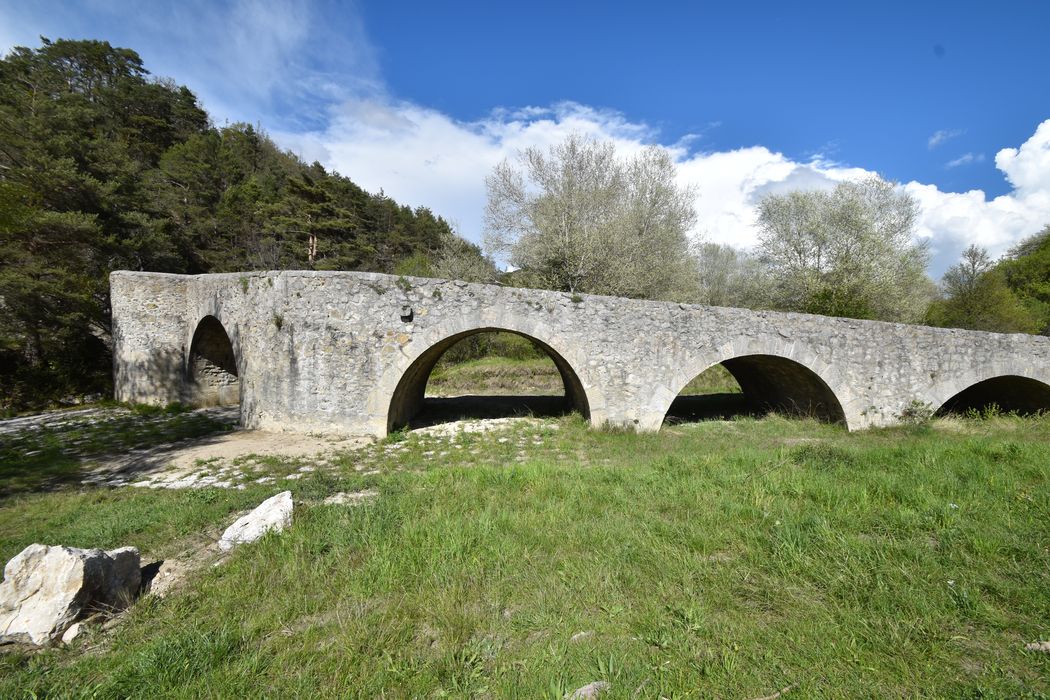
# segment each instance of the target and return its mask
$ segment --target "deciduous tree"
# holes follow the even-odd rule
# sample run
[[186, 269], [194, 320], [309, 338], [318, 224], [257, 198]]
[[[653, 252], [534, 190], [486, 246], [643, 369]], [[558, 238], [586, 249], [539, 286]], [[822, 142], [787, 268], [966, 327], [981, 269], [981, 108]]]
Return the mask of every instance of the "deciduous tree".
[[961, 261], [947, 270], [942, 280], [943, 298], [933, 301], [927, 313], [927, 322], [931, 325], [997, 332], [1035, 332], [1038, 328], [1038, 320], [1009, 287], [1003, 271], [995, 265], [985, 250], [971, 244], [964, 252]]
[[840, 316], [910, 322], [921, 320], [935, 289], [925, 272], [929, 257], [927, 246], [913, 241], [918, 208], [914, 199], [883, 179], [873, 178], [861, 181], [839, 183], [832, 191], [799, 191], [763, 197], [759, 205], [759, 255], [771, 278], [774, 307], [781, 309]]
[[1039, 326], [1039, 332], [1044, 335], [1050, 335], [1050, 223], [1039, 232], [1026, 239], [1012, 250], [999, 265], [1007, 284], [1035, 317]]
[[690, 297], [695, 290], [695, 266], [689, 251], [688, 233], [696, 221], [693, 190], [676, 184], [676, 167], [666, 151], [653, 146], [630, 158], [619, 157], [613, 143], [574, 135], [547, 150], [531, 148], [498, 165], [486, 180], [488, 198], [485, 216], [485, 244], [488, 251], [522, 269], [541, 286], [558, 290], [659, 299]]

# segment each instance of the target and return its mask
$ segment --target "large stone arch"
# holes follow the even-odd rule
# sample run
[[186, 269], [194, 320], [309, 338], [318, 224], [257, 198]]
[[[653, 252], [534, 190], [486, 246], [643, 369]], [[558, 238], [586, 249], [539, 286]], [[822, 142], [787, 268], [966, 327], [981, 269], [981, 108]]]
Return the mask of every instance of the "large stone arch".
[[684, 360], [665, 384], [657, 386], [650, 404], [649, 421], [662, 423], [673, 402], [689, 382], [703, 372], [717, 364], [722, 364], [735, 378], [748, 400], [757, 405], [817, 417], [825, 421], [842, 423], [851, 430], [862, 426], [862, 418], [852, 406], [849, 385], [836, 369], [810, 349], [793, 344], [759, 342], [749, 338], [735, 340], [713, 351]]
[[928, 393], [926, 402], [938, 415], [996, 403], [1002, 410], [1026, 413], [1050, 410], [1050, 376], [1039, 376], [1024, 367], [1018, 367], [1009, 363], [968, 371], [936, 384]]
[[472, 335], [488, 332], [511, 332], [531, 340], [549, 356], [560, 372], [566, 391], [566, 397], [576, 409], [595, 424], [604, 420], [604, 398], [598, 384], [591, 378], [586, 364], [579, 350], [568, 342], [564, 342], [542, 323], [504, 319], [491, 323], [476, 323], [466, 319], [421, 332], [401, 349], [396, 358], [379, 369], [379, 380], [368, 401], [373, 424], [383, 434], [406, 425], [422, 405], [427, 379], [442, 354], [455, 343]]
[[197, 406], [234, 406], [240, 404], [242, 389], [242, 371], [238, 353], [231, 336], [217, 316], [206, 313], [195, 326], [188, 344], [184, 371], [187, 403]]

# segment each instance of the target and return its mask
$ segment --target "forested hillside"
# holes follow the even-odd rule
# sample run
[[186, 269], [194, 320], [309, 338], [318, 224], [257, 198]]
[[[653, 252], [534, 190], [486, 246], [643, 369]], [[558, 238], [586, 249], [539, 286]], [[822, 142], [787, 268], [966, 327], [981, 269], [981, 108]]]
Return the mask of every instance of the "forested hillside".
[[255, 269], [427, 270], [433, 261], [452, 255], [484, 267], [479, 249], [454, 236], [448, 223], [425, 208], [410, 209], [381, 194], [368, 193], [348, 179], [282, 151], [260, 130], [244, 124], [215, 127], [188, 88], [151, 76], [136, 52], [97, 41], [44, 41], [39, 49], [17, 48], [0, 62], [0, 411], [44, 405], [68, 395], [108, 392], [110, 383], [108, 272], [117, 269], [194, 273]]

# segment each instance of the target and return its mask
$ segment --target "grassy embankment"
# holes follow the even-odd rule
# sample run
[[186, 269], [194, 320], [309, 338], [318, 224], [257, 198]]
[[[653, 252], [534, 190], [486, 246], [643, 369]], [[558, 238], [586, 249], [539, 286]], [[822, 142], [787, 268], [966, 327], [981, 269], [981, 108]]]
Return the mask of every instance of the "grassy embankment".
[[[669, 427], [649, 435], [596, 431], [571, 417], [523, 425], [502, 432], [442, 438], [400, 434], [299, 479], [235, 490], [158, 491], [130, 488], [24, 493], [0, 499], [0, 555], [6, 559], [33, 541], [89, 547], [139, 546], [149, 559], [173, 556], [213, 538], [239, 513], [284, 487], [300, 502], [290, 530], [239, 549], [219, 567], [202, 566], [169, 598], [144, 597], [110, 632], [93, 629], [72, 648], [0, 656], [0, 696], [189, 697], [214, 696], [431, 697], [553, 697], [598, 678], [613, 683], [609, 697], [758, 697], [791, 685], [789, 697], [1045, 697], [1050, 691], [1050, 656], [1023, 651], [1024, 643], [1050, 636], [1050, 419], [939, 420], [926, 427], [847, 433], [838, 427], [774, 417]], [[355, 507], [319, 504], [332, 490], [378, 490], [374, 503]], [[301, 464], [271, 460], [265, 468], [279, 478]]]

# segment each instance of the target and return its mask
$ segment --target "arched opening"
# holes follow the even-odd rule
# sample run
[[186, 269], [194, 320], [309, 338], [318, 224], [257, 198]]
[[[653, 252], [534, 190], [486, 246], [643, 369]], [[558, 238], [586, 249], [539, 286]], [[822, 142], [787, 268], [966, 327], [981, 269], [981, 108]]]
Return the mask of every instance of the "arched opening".
[[[482, 328], [453, 335], [439, 342], [420, 355], [405, 372], [393, 393], [388, 414], [388, 430], [393, 431], [405, 427], [418, 427], [467, 418], [490, 418], [520, 415], [553, 416], [576, 410], [589, 418], [589, 407], [585, 391], [575, 371], [561, 355], [545, 343], [525, 334], [496, 328]], [[477, 346], [483, 338], [489, 342], [481, 348], [489, 352], [476, 352]], [[530, 350], [517, 357], [505, 357], [523, 348]], [[499, 363], [490, 361], [498, 358], [518, 361]], [[492, 345], [504, 348], [492, 354]], [[486, 360], [496, 372], [488, 371]], [[519, 348], [512, 353], [506, 346]]]
[[835, 394], [817, 374], [802, 364], [784, 357], [769, 355], [747, 355], [725, 360], [709, 368], [692, 380], [672, 403], [665, 417], [665, 422], [676, 423], [715, 419], [726, 419], [744, 415], [761, 415], [772, 412], [790, 415], [816, 418], [825, 422], [845, 423], [845, 414]]
[[723, 420], [749, 413], [750, 409], [739, 384], [732, 374], [721, 364], [715, 364], [692, 379], [682, 390], [673, 402], [665, 417], [665, 423], [682, 423], [709, 420]]
[[1050, 410], [1050, 386], [1037, 380], [1015, 375], [1005, 375], [978, 382], [951, 397], [941, 406], [936, 415], [941, 416], [949, 414], [964, 414], [971, 411], [983, 411], [994, 405], [1001, 411], [1029, 415]]
[[240, 401], [240, 381], [233, 346], [229, 336], [219, 320], [212, 316], [206, 316], [199, 323], [192, 339], [188, 360], [187, 371], [188, 403], [197, 406], [237, 406]]

